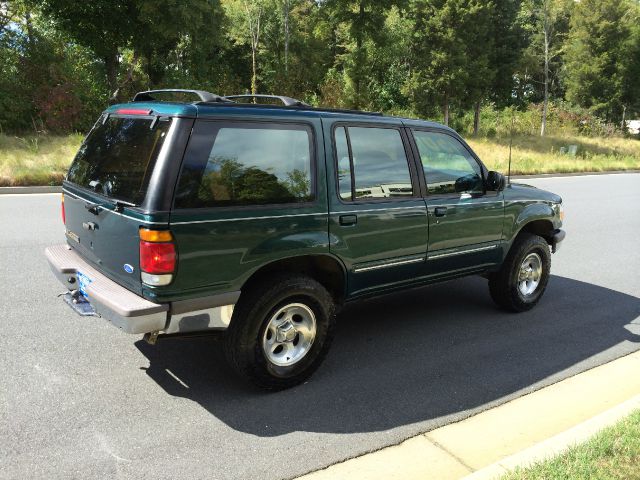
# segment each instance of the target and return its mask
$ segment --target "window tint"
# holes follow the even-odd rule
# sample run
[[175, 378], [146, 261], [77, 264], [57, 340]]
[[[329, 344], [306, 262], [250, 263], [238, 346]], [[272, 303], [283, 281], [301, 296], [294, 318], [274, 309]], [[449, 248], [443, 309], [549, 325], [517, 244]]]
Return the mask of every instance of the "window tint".
[[413, 134], [416, 142], [426, 178], [428, 194], [441, 194], [475, 192], [483, 192], [483, 181], [480, 167], [476, 161], [462, 144], [450, 135], [434, 132], [414, 131]]
[[80, 186], [85, 187], [112, 198], [138, 204], [143, 200], [147, 190], [149, 179], [157, 157], [162, 146], [170, 125], [170, 120], [157, 122], [151, 129], [152, 119], [115, 117], [111, 115], [106, 122], [98, 121], [80, 148], [68, 172], [66, 180]]
[[[360, 127], [349, 127], [345, 130], [349, 138], [344, 138], [345, 128], [336, 129], [335, 137], [338, 167], [339, 192], [342, 199], [379, 198], [405, 196], [413, 196], [413, 191], [408, 164], [400, 132], [395, 129]], [[350, 141], [353, 169], [352, 173], [349, 163], [348, 150], [343, 145]], [[354, 176], [355, 191], [351, 190], [350, 175]]]
[[197, 122], [186, 154], [176, 197], [176, 207], [185, 208], [306, 202], [312, 199], [311, 152], [311, 135], [309, 129], [303, 126], [248, 123], [226, 124], [215, 122]]

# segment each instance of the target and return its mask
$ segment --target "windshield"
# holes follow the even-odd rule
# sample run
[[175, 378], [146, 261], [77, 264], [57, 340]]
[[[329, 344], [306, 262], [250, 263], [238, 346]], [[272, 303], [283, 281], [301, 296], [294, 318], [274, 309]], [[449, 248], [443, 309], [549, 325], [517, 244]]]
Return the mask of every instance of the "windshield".
[[144, 198], [155, 162], [166, 137], [171, 122], [169, 118], [161, 121], [149, 118], [109, 117], [105, 123], [98, 122], [84, 141], [69, 170], [66, 180], [82, 187], [88, 188], [106, 196], [138, 205]]

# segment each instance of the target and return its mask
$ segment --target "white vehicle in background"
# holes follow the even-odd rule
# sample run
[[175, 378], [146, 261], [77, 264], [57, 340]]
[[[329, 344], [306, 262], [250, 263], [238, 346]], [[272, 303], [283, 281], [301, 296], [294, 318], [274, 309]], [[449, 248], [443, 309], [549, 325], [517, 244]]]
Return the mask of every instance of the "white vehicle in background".
[[633, 135], [637, 135], [640, 134], [640, 120], [631, 120], [626, 122], [626, 127], [629, 133]]

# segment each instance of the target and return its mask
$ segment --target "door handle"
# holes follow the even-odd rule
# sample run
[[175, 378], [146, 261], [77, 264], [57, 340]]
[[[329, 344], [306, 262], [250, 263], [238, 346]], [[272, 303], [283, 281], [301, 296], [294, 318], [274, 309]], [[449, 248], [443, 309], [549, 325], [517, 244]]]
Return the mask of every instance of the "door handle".
[[357, 222], [357, 215], [340, 215], [339, 220], [340, 225], [344, 226], [355, 225]]
[[437, 217], [441, 217], [445, 216], [447, 211], [447, 207], [435, 207], [434, 210], [434, 215]]

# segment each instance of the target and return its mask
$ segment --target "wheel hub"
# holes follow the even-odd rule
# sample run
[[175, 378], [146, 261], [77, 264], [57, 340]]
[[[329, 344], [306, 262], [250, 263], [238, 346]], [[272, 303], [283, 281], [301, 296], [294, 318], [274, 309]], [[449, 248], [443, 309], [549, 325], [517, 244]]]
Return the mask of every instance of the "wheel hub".
[[291, 342], [295, 339], [297, 332], [294, 326], [291, 322], [287, 321], [281, 325], [277, 327], [276, 340], [279, 342]]
[[300, 361], [310, 350], [316, 335], [316, 318], [313, 310], [303, 303], [291, 303], [280, 308], [271, 316], [265, 329], [262, 341], [262, 349], [267, 360], [278, 366], [290, 366]]
[[518, 289], [523, 296], [531, 296], [539, 286], [542, 275], [542, 261], [540, 256], [536, 253], [532, 253], [527, 255], [521, 264], [518, 276]]

